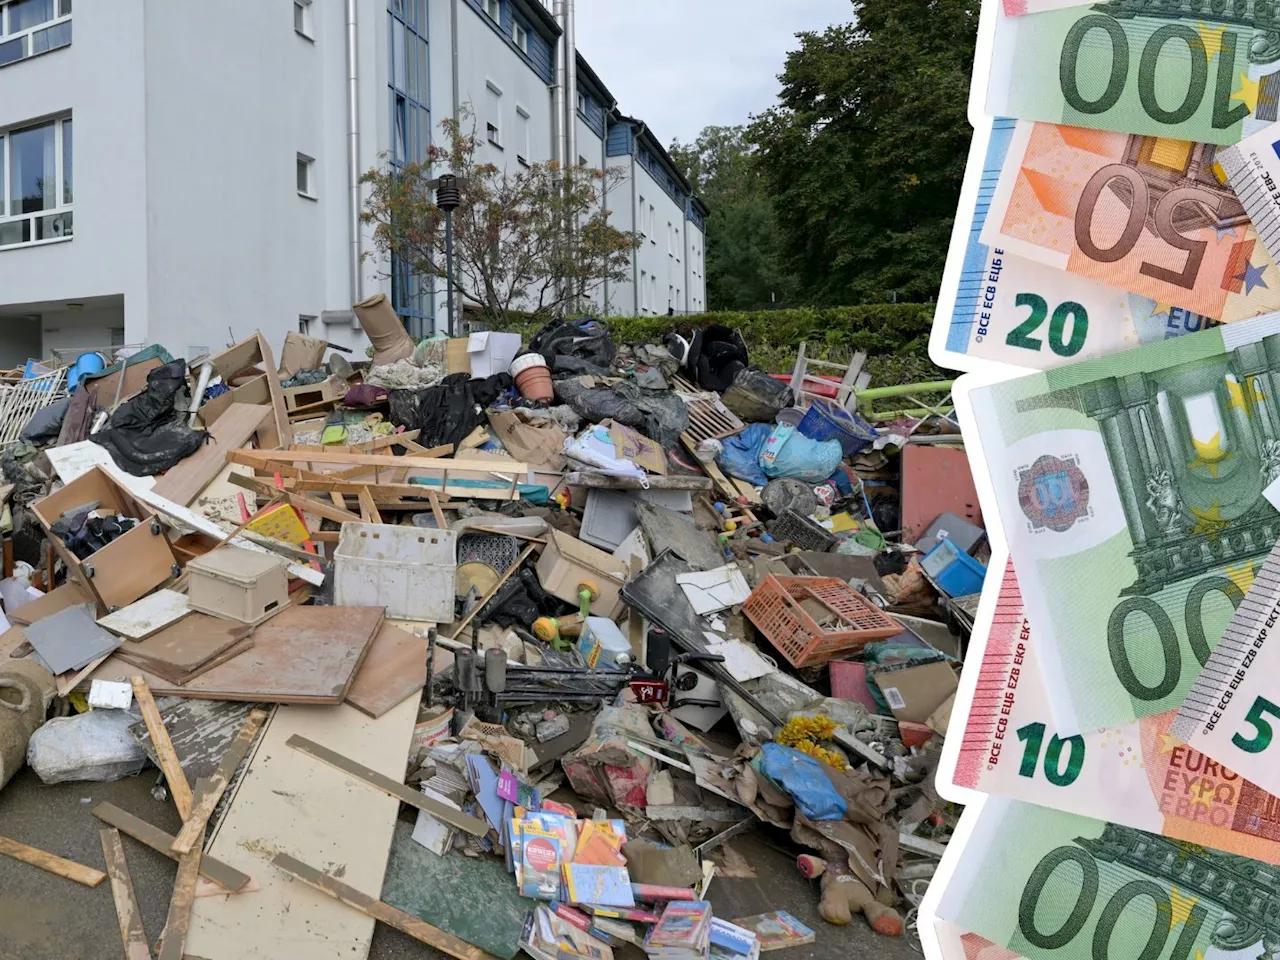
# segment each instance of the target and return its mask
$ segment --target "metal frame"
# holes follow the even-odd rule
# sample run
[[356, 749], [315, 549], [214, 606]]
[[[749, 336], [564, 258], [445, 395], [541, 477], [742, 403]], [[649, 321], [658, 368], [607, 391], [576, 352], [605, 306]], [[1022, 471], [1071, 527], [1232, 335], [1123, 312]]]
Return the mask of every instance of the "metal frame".
[[[65, 126], [74, 119], [69, 113], [20, 122], [0, 130], [0, 226], [27, 221], [31, 223], [30, 234], [36, 236], [35, 221], [48, 217], [73, 214], [74, 203], [66, 202]], [[54, 156], [56, 201], [53, 207], [29, 213], [10, 214], [10, 185], [12, 180], [11, 135], [47, 125], [54, 126]], [[0, 250], [62, 242], [72, 239], [73, 234], [0, 245]]]
[[19, 440], [19, 435], [35, 414], [66, 396], [66, 380], [67, 368], [60, 368], [50, 373], [39, 377], [23, 380], [12, 386], [0, 385], [0, 451], [6, 450]]
[[[430, 106], [430, 45], [427, 5], [423, 0], [387, 0], [388, 100], [392, 166], [399, 168], [404, 163], [425, 161], [432, 137], [432, 114]], [[434, 325], [434, 282], [414, 273], [393, 254], [390, 265], [393, 309], [406, 323], [411, 334], [426, 335]], [[419, 43], [413, 43], [412, 72], [406, 56], [405, 73], [406, 87], [411, 71], [416, 77], [416, 94], [396, 86], [396, 23], [404, 29], [407, 47], [410, 38], [428, 45], [425, 65], [418, 58]], [[403, 98], [406, 107], [405, 156], [398, 156], [396, 148], [397, 98]], [[407, 288], [417, 285], [417, 292], [410, 294]], [[415, 122], [409, 123], [409, 111], [413, 111]], [[425, 112], [425, 129], [421, 121]]]

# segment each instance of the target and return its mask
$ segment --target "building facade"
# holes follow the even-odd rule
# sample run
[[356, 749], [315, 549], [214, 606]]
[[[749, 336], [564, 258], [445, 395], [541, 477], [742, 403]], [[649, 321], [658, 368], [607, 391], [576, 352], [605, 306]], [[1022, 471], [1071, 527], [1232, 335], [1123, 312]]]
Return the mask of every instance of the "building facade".
[[557, 0], [557, 15], [536, 0], [98, 0], [39, 0], [0, 0], [0, 367], [17, 366], [29, 358], [128, 344], [162, 343], [176, 356], [195, 357], [261, 329], [276, 344], [291, 328], [353, 347], [364, 342], [349, 305], [378, 291], [387, 292], [413, 334], [445, 328], [444, 290], [395, 264], [375, 261], [368, 229], [359, 224], [360, 174], [383, 163], [418, 161], [441, 135], [440, 122], [467, 105], [480, 136], [482, 157], [507, 169], [552, 158], [627, 169], [628, 181], [602, 198], [616, 227], [644, 234], [628, 283], [600, 285], [590, 294], [598, 310], [624, 314], [681, 314], [705, 310], [705, 208], [678, 174], [657, 137], [642, 122], [623, 115], [608, 88], [573, 45], [573, 3]]

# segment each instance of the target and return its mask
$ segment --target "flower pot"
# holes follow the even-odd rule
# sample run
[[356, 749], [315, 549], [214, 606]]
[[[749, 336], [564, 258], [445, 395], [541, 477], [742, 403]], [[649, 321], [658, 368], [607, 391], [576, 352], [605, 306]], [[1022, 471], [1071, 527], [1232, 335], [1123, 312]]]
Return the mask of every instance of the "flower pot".
[[511, 364], [510, 371], [521, 394], [526, 399], [536, 401], [552, 401], [554, 394], [551, 375], [544, 358], [536, 353], [528, 353], [514, 359]]

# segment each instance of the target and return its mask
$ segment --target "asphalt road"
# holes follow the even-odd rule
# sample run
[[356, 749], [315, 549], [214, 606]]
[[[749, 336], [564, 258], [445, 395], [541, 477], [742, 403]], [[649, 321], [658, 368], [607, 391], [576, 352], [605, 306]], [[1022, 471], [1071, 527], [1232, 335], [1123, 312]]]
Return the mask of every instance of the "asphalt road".
[[[90, 889], [0, 855], [0, 960], [113, 960], [123, 955], [109, 882]], [[787, 950], [784, 960], [919, 960], [919, 944], [908, 938], [888, 939], [874, 934], [860, 918], [843, 928], [826, 924], [817, 916], [817, 885], [796, 873], [793, 857], [782, 850], [789, 842], [780, 832], [757, 832], [736, 837], [730, 843], [758, 875], [754, 878], [715, 878], [710, 895], [717, 916], [733, 918], [784, 908], [817, 931], [816, 944]], [[181, 825], [172, 803], [155, 801], [150, 792], [159, 772], [149, 766], [142, 775], [113, 783], [76, 783], [45, 786], [26, 768], [0, 792], [0, 834], [101, 870], [104, 864], [100, 840], [101, 823], [89, 813], [95, 803], [106, 800], [174, 834]], [[123, 841], [147, 936], [153, 945], [164, 924], [177, 865], [126, 836]], [[398, 931], [378, 924], [370, 953], [371, 960], [404, 960], [436, 956], [436, 952]], [[631, 947], [618, 953], [619, 960], [643, 957]]]

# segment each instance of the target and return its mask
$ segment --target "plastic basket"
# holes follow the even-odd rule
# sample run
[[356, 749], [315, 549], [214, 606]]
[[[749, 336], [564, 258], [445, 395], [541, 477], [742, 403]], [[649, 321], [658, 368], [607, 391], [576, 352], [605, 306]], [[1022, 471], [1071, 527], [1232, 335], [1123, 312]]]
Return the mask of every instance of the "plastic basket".
[[845, 456], [854, 456], [878, 437], [877, 431], [863, 419], [826, 400], [813, 397], [811, 404], [797, 428], [802, 435], [816, 441], [838, 440]]
[[387, 617], [448, 622], [454, 617], [455, 577], [457, 562], [457, 534], [453, 532], [405, 526], [349, 522], [343, 525], [334, 560], [335, 602], [340, 605], [385, 607]]
[[981, 592], [987, 571], [985, 567], [962, 550], [952, 540], [944, 538], [940, 540], [921, 562], [925, 572], [948, 597], [965, 596]]
[[769, 525], [769, 531], [776, 541], [787, 541], [802, 550], [825, 552], [837, 543], [839, 538], [814, 521], [792, 509], [787, 509]]
[[[834, 578], [808, 577], [781, 577], [771, 574], [761, 582], [743, 606], [743, 613], [789, 663], [796, 668], [826, 663], [835, 658], [858, 652], [868, 642], [893, 637], [903, 632], [901, 625], [860, 595], [844, 581]], [[849, 624], [849, 629], [823, 630], [800, 603], [811, 597]]]

